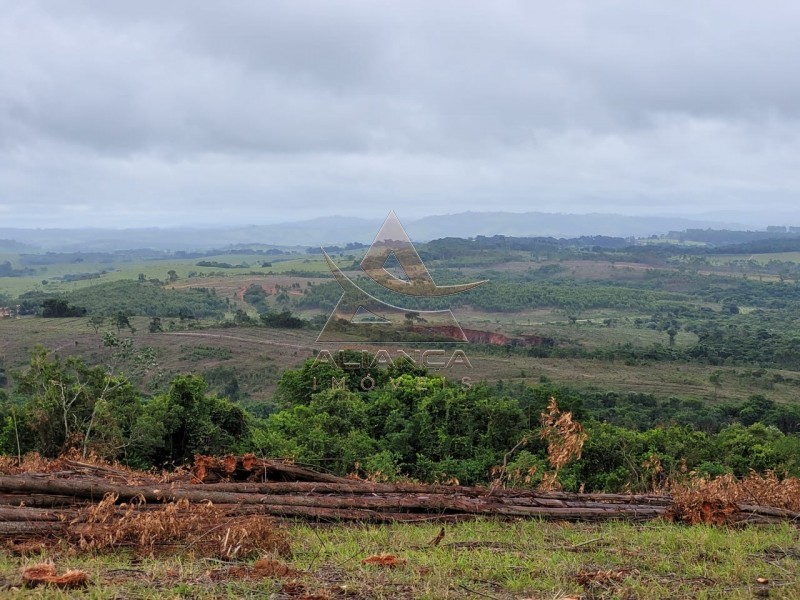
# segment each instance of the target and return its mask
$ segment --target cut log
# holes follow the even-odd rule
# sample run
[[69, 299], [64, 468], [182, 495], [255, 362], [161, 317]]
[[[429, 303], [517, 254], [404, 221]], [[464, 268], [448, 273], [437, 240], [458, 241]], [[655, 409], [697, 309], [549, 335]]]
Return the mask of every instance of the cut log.
[[635, 519], [652, 518], [665, 512], [666, 507], [634, 504], [607, 504], [591, 501], [545, 499], [544, 505], [535, 498], [517, 498], [512, 505], [510, 498], [470, 497], [464, 495], [391, 493], [387, 494], [333, 494], [325, 495], [263, 494], [248, 492], [222, 492], [194, 486], [185, 487], [173, 486], [158, 487], [148, 486], [131, 486], [95, 481], [83, 481], [78, 479], [46, 480], [22, 476], [0, 477], [0, 490], [40, 493], [47, 492], [98, 500], [108, 493], [117, 495], [119, 500], [124, 501], [141, 498], [149, 502], [161, 502], [183, 500], [191, 502], [211, 502], [215, 504], [259, 504], [270, 514], [316, 514], [313, 510], [360, 510], [369, 511], [479, 515], [492, 515], [568, 519], [630, 518]]
[[67, 528], [67, 522], [0, 522], [0, 536], [6, 536], [18, 539], [22, 537], [41, 537], [49, 535], [63, 535]]
[[51, 522], [62, 521], [71, 516], [76, 514], [77, 510], [55, 511], [47, 509], [23, 507], [0, 507], [0, 522]]
[[315, 471], [282, 461], [259, 458], [252, 454], [247, 454], [241, 457], [229, 456], [222, 458], [207, 456], [195, 456], [193, 472], [196, 481], [203, 482], [232, 481], [295, 481], [345, 483], [349, 479]]
[[77, 504], [84, 504], [87, 502], [71, 496], [48, 494], [0, 494], [0, 506], [20, 506], [42, 508], [54, 508], [75, 506]]
[[766, 517], [773, 517], [779, 520], [788, 520], [800, 522], [800, 513], [786, 509], [756, 505], [749, 505], [739, 504], [738, 507], [739, 511], [744, 514], [755, 515]]
[[[58, 528], [65, 519], [77, 526], [86, 515], [78, 509], [99, 501], [108, 494], [114, 494], [119, 503], [141, 500], [147, 503], [141, 510], [151, 510], [166, 502], [214, 503], [231, 516], [265, 514], [283, 518], [383, 522], [455, 521], [484, 516], [592, 521], [613, 519], [646, 520], [670, 515], [672, 497], [647, 494], [582, 494], [479, 487], [428, 485], [409, 483], [385, 484], [320, 475], [328, 481], [291, 481], [191, 483], [185, 480], [162, 483], [152, 476], [80, 463], [68, 463], [73, 470], [62, 472], [0, 476], [0, 523], [10, 535], [35, 535], [51, 526]], [[247, 456], [205, 460], [215, 469], [234, 474], [240, 469], [251, 477], [259, 468], [290, 478], [290, 472], [299, 471], [303, 477], [321, 476], [301, 467]], [[800, 521], [800, 513], [773, 507], [728, 504], [724, 517], [728, 523], [771, 523], [789, 520]]]
[[545, 505], [549, 500], [558, 501], [568, 501], [572, 500], [627, 504], [649, 504], [657, 506], [668, 506], [672, 499], [668, 496], [624, 494], [584, 494], [560, 492], [539, 492], [532, 490], [508, 489], [497, 489], [493, 491], [486, 487], [431, 485], [408, 483], [385, 484], [356, 480], [347, 480], [343, 483], [315, 482], [267, 482], [263, 483], [243, 482], [197, 484], [192, 487], [210, 491], [223, 492], [274, 494], [344, 493], [353, 494], [384, 494], [388, 493], [464, 495], [475, 497], [514, 498], [533, 498]]

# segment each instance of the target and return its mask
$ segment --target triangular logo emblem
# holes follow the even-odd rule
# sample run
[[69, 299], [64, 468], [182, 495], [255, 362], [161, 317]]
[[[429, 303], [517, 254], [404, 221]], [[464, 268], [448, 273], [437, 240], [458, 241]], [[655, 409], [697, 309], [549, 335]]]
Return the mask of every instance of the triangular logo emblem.
[[[375, 343], [424, 342], [466, 342], [467, 338], [450, 310], [429, 310], [407, 309], [383, 301], [363, 290], [340, 270], [323, 248], [323, 254], [330, 269], [344, 292], [318, 337], [317, 342], [341, 342], [364, 341]], [[424, 299], [452, 295], [472, 289], [486, 281], [444, 286], [437, 286], [393, 211], [391, 212], [380, 229], [373, 243], [359, 265], [369, 278], [390, 292]], [[395, 269], [394, 264], [407, 278], [399, 277], [386, 268]]]

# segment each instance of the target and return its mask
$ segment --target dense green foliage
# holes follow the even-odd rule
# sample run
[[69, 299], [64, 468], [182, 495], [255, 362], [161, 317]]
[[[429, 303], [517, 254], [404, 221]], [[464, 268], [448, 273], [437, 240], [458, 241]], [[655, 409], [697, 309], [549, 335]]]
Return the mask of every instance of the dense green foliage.
[[284, 310], [279, 313], [269, 312], [262, 312], [260, 315], [260, 319], [263, 325], [267, 327], [279, 328], [296, 329], [304, 327], [307, 323], [306, 321], [300, 318], [293, 316], [291, 312], [287, 310]]
[[125, 376], [112, 374], [103, 366], [90, 367], [79, 358], [71, 357], [64, 361], [51, 357], [43, 347], [37, 347], [32, 353], [29, 368], [16, 374], [13, 395], [0, 406], [0, 451], [8, 455], [36, 451], [46, 456], [53, 456], [70, 449], [77, 449], [142, 467], [185, 464], [195, 454], [217, 454], [250, 449], [250, 420], [242, 408], [226, 399], [207, 393], [207, 383], [199, 376], [183, 375], [174, 378], [166, 392], [151, 398], [144, 398]]
[[[220, 454], [255, 450], [271, 456], [285, 456], [341, 474], [358, 471], [392, 477], [408, 476], [425, 481], [459, 480], [463, 483], [485, 483], [515, 444], [525, 437], [527, 444], [510, 458], [510, 472], [533, 473], [526, 483], [535, 485], [548, 468], [545, 444], [538, 435], [539, 417], [551, 396], [585, 425], [588, 436], [581, 459], [561, 469], [559, 476], [566, 489], [607, 490], [644, 489], [655, 475], [643, 464], [656, 455], [667, 474], [687, 469], [709, 474], [774, 469], [800, 475], [800, 404], [778, 405], [763, 396], [753, 396], [745, 402], [712, 404], [676, 399], [660, 400], [650, 395], [584, 392], [549, 385], [465, 385], [425, 371], [405, 362], [374, 370], [362, 365], [345, 368], [329, 362], [308, 360], [301, 368], [286, 370], [279, 382], [278, 409], [262, 412], [266, 419], [249, 415], [232, 401], [240, 394], [235, 370], [216, 366], [204, 375], [227, 399], [208, 392], [208, 383], [198, 376], [177, 375], [163, 393], [145, 398], [127, 378], [73, 357], [62, 361], [37, 347], [26, 370], [13, 375], [15, 385], [0, 406], [0, 451], [11, 454], [35, 450], [49, 457], [73, 447], [142, 467], [182, 464], [198, 453]], [[345, 359], [356, 364], [359, 357], [346, 355]]]
[[[541, 308], [557, 308], [569, 311], [579, 311], [598, 308], [630, 309], [645, 311], [653, 311], [680, 301], [686, 301], [686, 296], [668, 293], [657, 293], [607, 284], [603, 285], [592, 282], [578, 282], [566, 280], [544, 281], [527, 281], [521, 278], [487, 273], [490, 281], [470, 291], [449, 298], [417, 298], [408, 296], [396, 297], [367, 280], [359, 279], [358, 283], [364, 290], [377, 296], [388, 303], [412, 309], [428, 310], [463, 307], [470, 307], [489, 312], [511, 312]], [[296, 302], [302, 308], [318, 307], [325, 310], [331, 310], [342, 296], [342, 289], [335, 281], [315, 286]]]
[[258, 310], [259, 312], [267, 310], [267, 298], [268, 296], [262, 285], [256, 284], [251, 284], [243, 293], [243, 300]]
[[583, 393], [546, 385], [535, 387], [466, 387], [426, 373], [372, 372], [375, 388], [366, 392], [362, 380], [367, 372], [359, 369], [346, 371], [332, 364], [309, 361], [300, 369], [286, 371], [280, 383], [280, 397], [285, 409], [269, 417], [258, 443], [269, 454], [286, 455], [344, 474], [359, 468], [391, 477], [405, 475], [428, 481], [455, 478], [464, 483], [487, 482], [508, 451], [525, 436], [529, 443], [512, 459], [511, 468], [527, 472], [534, 465], [538, 474], [530, 480], [535, 485], [547, 468], [546, 448], [538, 435], [539, 416], [551, 395], [584, 422], [588, 436], [582, 459], [561, 470], [562, 483], [569, 489], [614, 490], [646, 487], [651, 475], [642, 464], [656, 454], [668, 473], [687, 468], [712, 475], [730, 471], [741, 476], [749, 470], [782, 469], [800, 475], [800, 405], [778, 406], [759, 395], [740, 405], [724, 404], [713, 406], [675, 400], [660, 402], [651, 396]]
[[42, 317], [47, 318], [56, 318], [77, 317], [84, 316], [87, 312], [85, 308], [72, 306], [65, 300], [61, 299], [50, 298], [43, 300], [42, 307]]
[[[117, 281], [100, 284], [66, 293], [57, 298], [73, 305], [84, 307], [89, 315], [111, 316], [123, 312], [133, 315], [141, 315], [153, 317], [177, 317], [188, 314], [195, 318], [210, 317], [220, 317], [226, 309], [225, 302], [206, 289], [194, 288], [183, 290], [170, 290], [149, 282]], [[38, 293], [42, 303], [49, 299], [42, 293]]]
[[250, 265], [246, 263], [239, 264], [235, 265], [225, 262], [215, 261], [200, 261], [196, 263], [196, 266], [203, 267], [219, 268], [228, 269], [249, 269]]

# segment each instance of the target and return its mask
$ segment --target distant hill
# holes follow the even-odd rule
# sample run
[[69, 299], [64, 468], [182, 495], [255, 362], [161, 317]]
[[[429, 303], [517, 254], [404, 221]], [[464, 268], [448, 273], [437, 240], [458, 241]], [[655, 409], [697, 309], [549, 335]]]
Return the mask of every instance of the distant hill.
[[665, 234], [669, 231], [692, 228], [739, 228], [743, 226], [735, 224], [677, 218], [626, 216], [622, 215], [597, 213], [587, 214], [567, 214], [534, 212], [520, 213], [498, 212], [465, 212], [460, 214], [426, 217], [406, 224], [412, 239], [428, 240], [444, 237], [473, 237], [479, 235], [491, 236], [499, 234], [520, 237], [538, 237], [575, 238], [583, 236], [636, 237]]
[[[101, 252], [147, 248], [158, 250], [187, 251], [254, 243], [283, 247], [290, 246], [341, 245], [350, 242], [371, 243], [383, 220], [331, 216], [296, 222], [238, 227], [203, 228], [81, 229], [20, 229], [0, 228], [0, 239], [6, 238], [47, 251], [90, 251]], [[466, 237], [502, 235], [522, 237], [530, 236], [574, 238], [584, 236], [641, 237], [688, 229], [742, 229], [741, 225], [708, 221], [674, 218], [625, 216], [599, 213], [578, 215], [531, 212], [525, 213], [493, 212], [465, 212], [457, 214], [433, 216], [415, 220], [398, 215], [414, 241], [426, 241], [446, 237]]]
[[775, 253], [796, 252], [800, 251], [800, 235], [796, 235], [789, 237], [777, 238], [759, 239], [739, 244], [731, 244], [708, 250], [709, 253], [724, 254], [768, 254]]
[[0, 252], [18, 253], [35, 251], [37, 247], [25, 244], [13, 239], [0, 239]]

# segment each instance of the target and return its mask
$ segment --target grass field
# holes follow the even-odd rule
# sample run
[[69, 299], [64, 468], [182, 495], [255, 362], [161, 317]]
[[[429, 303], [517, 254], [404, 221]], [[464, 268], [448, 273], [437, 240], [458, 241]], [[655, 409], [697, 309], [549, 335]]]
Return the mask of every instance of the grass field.
[[[563, 343], [581, 344], [588, 348], [629, 343], [638, 347], [648, 347], [654, 344], [668, 344], [668, 336], [665, 332], [634, 326], [635, 318], [651, 319], [651, 315], [609, 310], [586, 310], [574, 324], [569, 322], [562, 311], [541, 309], [525, 313], [515, 313], [493, 314], [464, 310], [457, 310], [460, 324], [464, 327], [471, 327], [503, 333], [512, 337], [527, 336], [553, 337]], [[675, 347], [689, 347], [695, 344], [698, 338], [695, 334], [681, 330], [675, 337]], [[607, 319], [614, 321], [610, 326], [603, 323]]]
[[[796, 402], [800, 373], [771, 369], [760, 371], [742, 367], [716, 367], [708, 365], [662, 362], [632, 365], [619, 361], [611, 363], [586, 359], [532, 358], [513, 354], [500, 356], [488, 354], [476, 346], [466, 346], [472, 369], [457, 365], [445, 374], [454, 379], [469, 377], [474, 381], [524, 381], [532, 385], [544, 380], [581, 389], [652, 393], [661, 398], [675, 396], [706, 401], [743, 400], [753, 394], [764, 394], [778, 402]], [[132, 320], [137, 332], [134, 337], [137, 346], [149, 346], [156, 349], [160, 366], [167, 376], [183, 372], [199, 373], [220, 365], [235, 369], [242, 389], [253, 402], [271, 398], [281, 372], [286, 368], [297, 367], [314, 353], [317, 332], [309, 330], [286, 330], [255, 328], [213, 328], [151, 334], [147, 332], [148, 319], [139, 317]], [[102, 344], [102, 332], [98, 334], [86, 326], [86, 319], [24, 319], [0, 320], [0, 352], [8, 368], [21, 368], [27, 363], [28, 353], [37, 343], [62, 354], [79, 354], [94, 364], [107, 361], [110, 353]], [[188, 360], [186, 347], [215, 347], [223, 349], [230, 359], [221, 360], [212, 356], [198, 360]], [[708, 379], [716, 370], [721, 372], [721, 386], [717, 391]], [[563, 325], [564, 329], [577, 329], [575, 336], [583, 335], [590, 327]], [[385, 346], [364, 346], [373, 351]]]
[[[171, 269], [183, 281], [191, 274], [199, 274], [203, 277], [237, 277], [252, 271], [261, 273], [278, 275], [290, 272], [316, 273], [326, 277], [331, 273], [321, 254], [308, 255], [272, 256], [233, 253], [183, 259], [170, 258], [147, 260], [129, 258], [124, 256], [103, 262], [60, 262], [34, 267], [37, 273], [21, 277], [0, 277], [0, 292], [15, 296], [30, 290], [69, 291], [103, 282], [137, 278], [142, 273], [149, 279], [166, 280]], [[600, 260], [541, 260], [516, 258], [512, 261], [459, 269], [467, 276], [492, 270], [503, 273], [522, 273], [536, 270], [547, 265], [558, 265], [561, 269], [558, 276], [582, 280], [590, 279], [595, 280], [624, 281], [645, 278], [655, 270], [674, 271], [673, 267], [652, 265], [641, 263]], [[753, 260], [762, 264], [775, 260], [800, 262], [800, 252], [770, 254], [709, 256], [709, 262], [720, 269], [712, 268], [702, 272], [741, 277], [741, 272], [732, 273], [724, 266], [732, 260]], [[364, 254], [362, 250], [334, 254], [333, 258], [345, 271]], [[103, 274], [96, 278], [69, 282], [58, 280], [64, 276], [86, 273]], [[233, 265], [248, 264], [246, 268], [197, 267], [199, 261], [226, 263]], [[21, 267], [18, 255], [0, 253], [0, 262], [10, 261], [15, 268]], [[264, 262], [272, 263], [270, 267], [261, 267]]]
[[[271, 273], [278, 274], [295, 270], [326, 274], [330, 272], [322, 258], [304, 256], [299, 258], [262, 256], [243, 254], [221, 254], [207, 257], [186, 259], [126, 260], [122, 259], [103, 263], [82, 262], [78, 263], [57, 263], [36, 267], [38, 273], [22, 277], [0, 277], [0, 292], [15, 296], [30, 290], [37, 290], [65, 292], [106, 282], [124, 280], [136, 280], [141, 273], [148, 279], [168, 280], [168, 271], [174, 270], [180, 280], [186, 280], [191, 273], [204, 277], [213, 273], [218, 278], [221, 273], [226, 277], [235, 277], [252, 271], [262, 273], [266, 276]], [[83, 273], [104, 273], [97, 278], [66, 282], [57, 279], [68, 275], [85, 274]], [[248, 264], [246, 268], [197, 267], [199, 261], [226, 263], [233, 265]], [[0, 255], [0, 262], [10, 259], [14, 266], [18, 267], [13, 255]], [[271, 267], [261, 267], [262, 262], [271, 262]]]
[[742, 261], [754, 261], [760, 264], [766, 264], [773, 260], [785, 262], [789, 262], [800, 263], [800, 252], [778, 252], [776, 253], [742, 254], [740, 255], [719, 255], [714, 258], [714, 263], [721, 264], [735, 260]]
[[[456, 379], [467, 376], [476, 381], [550, 381], [579, 388], [626, 392], [649, 392], [663, 398], [675, 396], [706, 401], [740, 399], [759, 393], [779, 402], [795, 401], [800, 374], [770, 369], [754, 377], [755, 368], [716, 367], [700, 364], [669, 363], [631, 364], [580, 359], [536, 359], [517, 354], [499, 355], [476, 346], [466, 347], [474, 368], [455, 370], [447, 374]], [[315, 342], [317, 331], [240, 328], [214, 328], [212, 323], [205, 323], [203, 329], [148, 334], [148, 318], [135, 317], [136, 345], [156, 348], [161, 368], [167, 376], [186, 371], [200, 373], [221, 366], [234, 370], [244, 394], [255, 402], [270, 399], [282, 369], [297, 367], [319, 347]], [[168, 270], [175, 270], [179, 279], [167, 286], [177, 289], [193, 287], [213, 288], [218, 297], [230, 299], [229, 319], [239, 307], [257, 318], [256, 310], [241, 299], [248, 285], [259, 284], [270, 294], [268, 302], [274, 310], [284, 308], [275, 301], [278, 285], [287, 290], [290, 299], [309, 287], [325, 282], [329, 271], [319, 255], [266, 257], [243, 254], [222, 254], [199, 259], [139, 261], [116, 260], [101, 279], [42, 285], [40, 277], [0, 278], [1, 291], [12, 294], [29, 289], [71, 289], [119, 279], [136, 279], [140, 272], [148, 278], [166, 279]], [[513, 313], [488, 313], [461, 307], [454, 312], [463, 327], [495, 332], [514, 337], [535, 335], [554, 338], [560, 346], [576, 345], [591, 350], [625, 343], [640, 348], [668, 344], [666, 332], [635, 326], [635, 318], [650, 319], [651, 315], [625, 310], [599, 309], [581, 311], [575, 323], [570, 323], [564, 310], [539, 308]], [[92, 363], [105, 361], [109, 352], [101, 346], [101, 335], [87, 327], [86, 319], [26, 319], [0, 320], [0, 354], [7, 368], [18, 368], [26, 364], [29, 351], [38, 343], [63, 354], [79, 354]], [[521, 272], [552, 264], [561, 266], [560, 276], [578, 280], [623, 280], [647, 277], [655, 267], [640, 263], [581, 260], [541, 261], [530, 259], [495, 265], [498, 271]], [[104, 265], [70, 264], [49, 265], [43, 276], [53, 277], [58, 272], [93, 272]], [[187, 349], [194, 346], [218, 347], [230, 355], [230, 360], [220, 360], [211, 353], [202, 359]], [[246, 270], [197, 267], [198, 260], [250, 265]], [[697, 342], [697, 336], [681, 329], [675, 339], [676, 348], [688, 348]], [[334, 255], [339, 265], [346, 269], [352, 262], [350, 252]], [[708, 379], [718, 369], [722, 374], [722, 386], [715, 389]], [[305, 319], [321, 314], [317, 309], [300, 312]], [[461, 270], [470, 278], [485, 267]], [[309, 273], [309, 277], [285, 274], [291, 271]], [[271, 267], [259, 266], [265, 259], [273, 263]], [[205, 274], [188, 278], [190, 272]]]
[[[0, 582], [3, 598], [198, 598], [265, 598], [438, 599], [485, 598], [504, 599], [633, 598], [641, 599], [694, 598], [748, 599], [753, 597], [800, 598], [800, 530], [793, 524], [735, 529], [702, 526], [686, 527], [658, 521], [639, 525], [624, 523], [586, 524], [481, 520], [448, 526], [438, 546], [430, 545], [442, 529], [438, 524], [369, 526], [316, 525], [299, 523], [287, 525], [294, 555], [289, 559], [277, 559], [292, 571], [280, 576], [253, 579], [242, 578], [240, 565], [192, 556], [191, 551], [176, 557], [146, 558], [120, 552], [111, 555], [79, 556], [69, 552], [23, 557], [0, 554]], [[67, 592], [51, 590], [15, 591], [21, 567], [52, 559], [60, 569], [85, 569], [91, 581], [88, 591]], [[386, 553], [399, 559], [394, 567], [361, 564], [365, 558]]]

